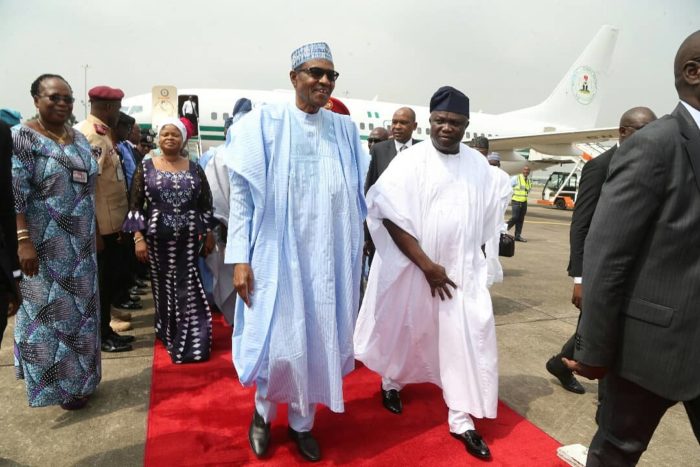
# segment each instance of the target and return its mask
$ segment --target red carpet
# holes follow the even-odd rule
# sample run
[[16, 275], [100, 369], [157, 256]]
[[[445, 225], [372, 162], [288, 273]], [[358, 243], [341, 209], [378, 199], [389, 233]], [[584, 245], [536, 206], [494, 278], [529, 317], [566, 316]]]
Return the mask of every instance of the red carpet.
[[[322, 449], [323, 461], [317, 465], [336, 465], [341, 464], [389, 466], [427, 465], [565, 466], [555, 455], [560, 444], [502, 403], [496, 420], [477, 421], [477, 427], [491, 448], [494, 461], [486, 463], [468, 455], [462, 444], [450, 437], [447, 425], [447, 411], [438, 388], [430, 384], [408, 386], [402, 392], [405, 412], [400, 416], [391, 414], [382, 407], [379, 398], [380, 377], [362, 366], [345, 378], [346, 413], [337, 415], [322, 407], [317, 413], [314, 431]], [[160, 341], [155, 347], [144, 465], [151, 467], [187, 465], [216, 466], [251, 464], [284, 465], [310, 465], [298, 455], [295, 445], [286, 437], [286, 406], [280, 406], [277, 419], [273, 424], [271, 448], [267, 458], [261, 461], [256, 459], [248, 445], [247, 432], [253, 409], [253, 389], [244, 388], [238, 383], [231, 361], [231, 333], [220, 315], [214, 317], [214, 337], [212, 360], [202, 364], [174, 365]]]

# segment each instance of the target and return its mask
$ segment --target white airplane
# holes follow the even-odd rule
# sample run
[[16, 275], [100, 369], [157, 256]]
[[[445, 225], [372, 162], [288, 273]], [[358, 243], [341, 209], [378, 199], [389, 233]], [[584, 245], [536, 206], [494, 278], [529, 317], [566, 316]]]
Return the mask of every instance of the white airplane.
[[[571, 162], [596, 156], [605, 148], [590, 143], [618, 138], [618, 128], [594, 128], [601, 105], [600, 92], [608, 77], [608, 72], [619, 29], [604, 25], [573, 64], [547, 99], [535, 106], [495, 115], [478, 112], [470, 114], [470, 124], [465, 135], [465, 142], [478, 135], [489, 137], [491, 150], [501, 155], [503, 169], [512, 174], [519, 173], [528, 162], [517, 150], [534, 149], [536, 163], [547, 165]], [[188, 97], [193, 96], [197, 106], [202, 149], [219, 144], [224, 140], [223, 125], [238, 98], [247, 97], [255, 106], [276, 102], [293, 102], [294, 94], [291, 89], [270, 91], [229, 89], [177, 89], [167, 86], [179, 97], [168, 104], [170, 114], [181, 108]], [[370, 132], [377, 126], [390, 127], [393, 113], [400, 107], [408, 106], [415, 110], [418, 126], [413, 136], [418, 139], [429, 138], [429, 108], [424, 106], [345, 98], [341, 98], [358, 127], [362, 139], [366, 140]], [[158, 100], [157, 90], [162, 93], [165, 87], [154, 87], [154, 93], [135, 96], [123, 100], [123, 111], [134, 117], [139, 125], [146, 126], [156, 125], [157, 114], [163, 115], [163, 109], [153, 111]]]

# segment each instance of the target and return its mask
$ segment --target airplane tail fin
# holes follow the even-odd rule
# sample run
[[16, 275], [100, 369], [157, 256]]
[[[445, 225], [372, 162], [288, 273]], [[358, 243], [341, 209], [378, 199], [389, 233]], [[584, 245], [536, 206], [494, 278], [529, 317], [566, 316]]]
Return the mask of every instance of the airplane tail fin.
[[522, 118], [541, 122], [548, 126], [542, 131], [551, 131], [558, 130], [562, 127], [575, 128], [590, 128], [595, 127], [601, 104], [600, 88], [608, 81], [608, 73], [619, 30], [612, 26], [606, 25], [601, 28], [597, 34], [573, 64], [548, 98], [538, 105], [502, 114], [514, 118]]

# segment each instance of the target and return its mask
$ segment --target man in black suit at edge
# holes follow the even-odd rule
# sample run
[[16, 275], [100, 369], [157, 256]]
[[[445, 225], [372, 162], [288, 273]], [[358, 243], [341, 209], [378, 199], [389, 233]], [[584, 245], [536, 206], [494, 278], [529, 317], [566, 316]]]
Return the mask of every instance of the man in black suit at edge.
[[700, 30], [692, 34], [681, 44], [674, 61], [675, 86], [681, 101], [672, 113], [652, 123], [628, 139], [613, 159], [585, 244], [583, 275], [585, 279], [583, 307], [575, 341], [574, 360], [565, 359], [567, 366], [577, 374], [594, 380], [605, 377], [597, 431], [589, 447], [587, 466], [631, 466], [637, 463], [665, 411], [678, 402], [683, 402], [695, 435], [700, 443], [700, 374], [697, 370], [700, 357], [700, 167]]
[[[572, 302], [577, 308], [581, 309], [582, 292], [582, 277], [584, 244], [600, 195], [602, 186], [606, 179], [610, 162], [618, 146], [630, 136], [658, 117], [647, 107], [636, 107], [627, 111], [621, 116], [619, 126], [619, 143], [595, 158], [586, 163], [583, 168], [570, 229], [570, 259], [568, 267], [569, 276], [574, 279]], [[572, 360], [574, 353], [575, 336], [571, 336], [563, 346], [560, 353], [552, 357], [546, 364], [547, 370], [559, 380], [564, 389], [579, 394], [585, 393], [585, 389], [576, 379], [562, 361], [563, 356]]]
[[[413, 133], [417, 127], [416, 116], [414, 111], [408, 107], [402, 107], [395, 111], [392, 118], [391, 133], [393, 139], [387, 140], [373, 144], [370, 150], [371, 159], [365, 183], [365, 194], [389, 165], [389, 164], [398, 153], [421, 141], [412, 138]], [[371, 264], [375, 249], [368, 231], [365, 226], [365, 239], [364, 254], [369, 257], [369, 264]]]
[[10, 129], [4, 122], [0, 121], [0, 344], [7, 324], [7, 317], [15, 314], [21, 302], [21, 296], [18, 285], [21, 275], [20, 267], [17, 252], [17, 242], [16, 221], [12, 188], [12, 141]]

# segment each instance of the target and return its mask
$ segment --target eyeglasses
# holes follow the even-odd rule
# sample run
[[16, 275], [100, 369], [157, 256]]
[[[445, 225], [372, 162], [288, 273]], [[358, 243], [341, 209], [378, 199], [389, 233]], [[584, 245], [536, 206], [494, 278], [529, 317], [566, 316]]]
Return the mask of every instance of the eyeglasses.
[[72, 104], [75, 102], [75, 98], [73, 96], [56, 94], [52, 94], [52, 95], [45, 96], [39, 95], [36, 97], [45, 97], [49, 99], [52, 103], [58, 104], [61, 100], [67, 104]]
[[376, 143], [384, 141], [382, 140], [384, 139], [376, 138], [369, 138], [367, 139], [368, 143]]
[[333, 70], [326, 69], [319, 67], [311, 67], [309, 68], [299, 69], [298, 72], [304, 72], [310, 75], [313, 79], [319, 80], [325, 75], [330, 82], [335, 82], [339, 76], [339, 73]]

